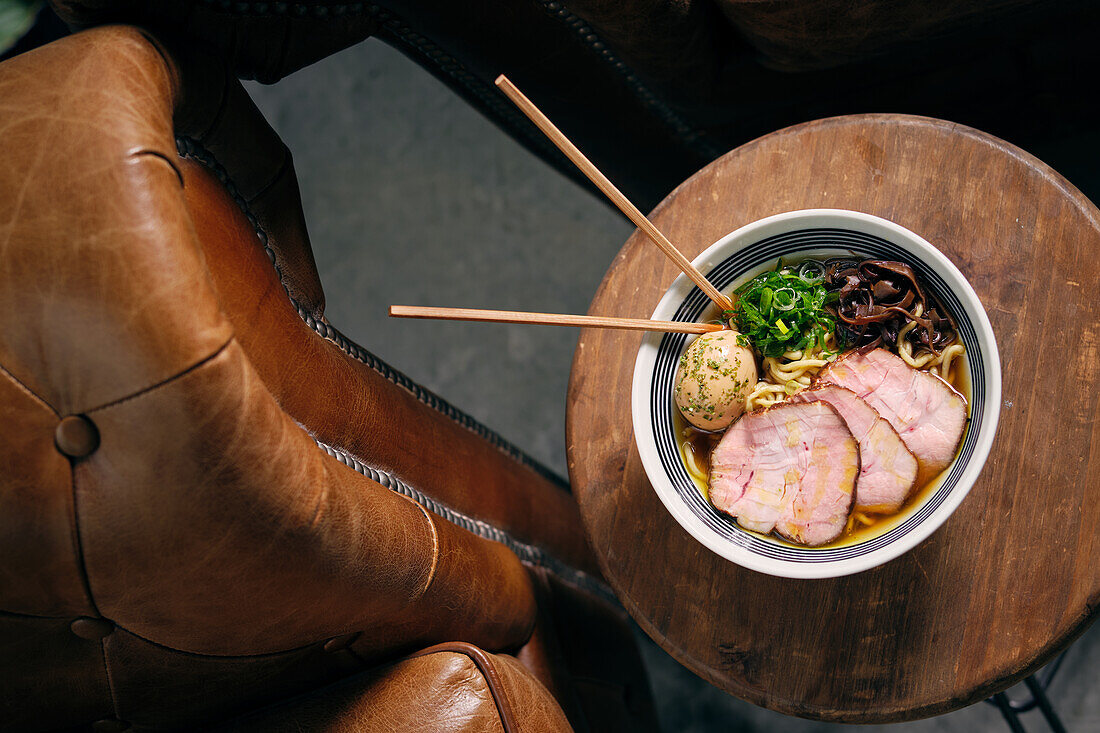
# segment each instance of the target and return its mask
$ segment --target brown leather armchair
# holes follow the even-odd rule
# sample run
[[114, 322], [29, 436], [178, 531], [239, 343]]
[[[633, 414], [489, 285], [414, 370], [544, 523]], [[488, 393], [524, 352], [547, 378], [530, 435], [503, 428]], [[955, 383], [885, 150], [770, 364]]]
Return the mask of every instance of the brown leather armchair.
[[107, 26], [76, 34], [0, 64], [0, 658], [0, 730], [163, 730], [213, 727], [241, 730], [453, 730], [474, 731], [651, 730], [655, 721], [644, 675], [625, 616], [598, 575], [567, 486], [498, 437], [352, 343], [327, 322], [290, 156], [238, 83], [211, 55], [174, 51], [132, 26]]

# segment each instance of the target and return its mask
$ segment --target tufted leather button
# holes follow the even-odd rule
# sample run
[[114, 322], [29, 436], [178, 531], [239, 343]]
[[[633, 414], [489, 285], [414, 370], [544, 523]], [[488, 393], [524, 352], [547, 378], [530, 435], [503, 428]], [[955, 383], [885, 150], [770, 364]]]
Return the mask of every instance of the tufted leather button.
[[73, 634], [81, 638], [89, 640], [98, 640], [103, 638], [110, 634], [115, 628], [113, 623], [106, 619], [90, 617], [79, 617], [71, 623], [70, 628]]
[[60, 452], [72, 458], [81, 458], [89, 455], [99, 447], [99, 433], [94, 423], [88, 418], [82, 415], [68, 415], [60, 421], [55, 431], [55, 445]]
[[130, 728], [130, 724], [128, 722], [113, 718], [108, 718], [93, 722], [91, 728], [94, 733], [118, 733], [126, 730]]
[[325, 642], [323, 649], [327, 652], [334, 652], [344, 649], [352, 643], [359, 635], [358, 633], [353, 633], [331, 638]]

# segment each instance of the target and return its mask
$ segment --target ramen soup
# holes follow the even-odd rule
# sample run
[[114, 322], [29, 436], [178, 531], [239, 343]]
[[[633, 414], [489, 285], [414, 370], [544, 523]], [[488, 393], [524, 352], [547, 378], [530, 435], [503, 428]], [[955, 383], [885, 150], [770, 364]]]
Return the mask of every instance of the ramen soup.
[[[698, 337], [714, 339], [725, 351], [691, 342], [683, 354], [677, 376], [674, 427], [684, 467], [707, 501], [745, 529], [784, 543], [828, 547], [858, 543], [888, 531], [932, 494], [956, 454], [969, 420], [970, 384], [965, 355], [952, 318], [906, 263], [852, 258], [783, 263], [735, 288], [733, 310], [711, 315], [729, 324], [730, 330]], [[735, 416], [732, 420], [704, 421], [720, 413]], [[693, 400], [682, 399], [685, 384], [691, 383]], [[714, 407], [697, 396], [713, 394]], [[693, 385], [717, 384], [709, 393]]]

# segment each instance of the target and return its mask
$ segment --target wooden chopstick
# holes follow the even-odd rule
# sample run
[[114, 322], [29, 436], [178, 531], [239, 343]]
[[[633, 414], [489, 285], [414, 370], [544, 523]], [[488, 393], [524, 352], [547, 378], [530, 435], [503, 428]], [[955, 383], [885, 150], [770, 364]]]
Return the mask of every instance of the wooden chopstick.
[[701, 334], [725, 329], [717, 324], [665, 321], [595, 316], [588, 316], [457, 308], [391, 305], [388, 312], [391, 317], [473, 321], [568, 326]]
[[495, 81], [496, 85], [609, 199], [640, 229], [722, 310], [733, 308], [731, 301], [716, 289], [688, 259], [674, 247], [671, 243], [625, 195], [621, 193], [553, 123], [502, 73]]

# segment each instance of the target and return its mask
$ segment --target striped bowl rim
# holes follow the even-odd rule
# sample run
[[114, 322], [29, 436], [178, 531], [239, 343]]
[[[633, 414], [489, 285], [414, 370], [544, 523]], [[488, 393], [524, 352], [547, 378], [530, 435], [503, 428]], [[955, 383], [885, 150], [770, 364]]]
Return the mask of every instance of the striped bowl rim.
[[[782, 214], [749, 224], [719, 240], [696, 259], [695, 264], [721, 292], [729, 292], [737, 281], [773, 266], [779, 258], [849, 254], [864, 257], [904, 261], [911, 264], [928, 289], [942, 301], [956, 319], [970, 377], [970, 416], [960, 450], [936, 489], [907, 510], [907, 515], [888, 531], [846, 546], [818, 548], [798, 547], [742, 529], [733, 519], [717, 511], [702, 495], [685, 468], [676, 440], [672, 394], [677, 363], [689, 340], [688, 334], [649, 334], [644, 338], [635, 367], [632, 402], [635, 437], [648, 478], [666, 507], [688, 532], [716, 553], [750, 569], [786, 577], [834, 577], [866, 570], [900, 555], [930, 535], [962, 501], [984, 464], [995, 432], [1000, 402], [1000, 366], [994, 337], [985, 312], [972, 288], [945, 256], [920, 237], [888, 221], [862, 213], [837, 210], [808, 210]], [[652, 317], [659, 320], [699, 321], [711, 301], [682, 274], [662, 299]]]

